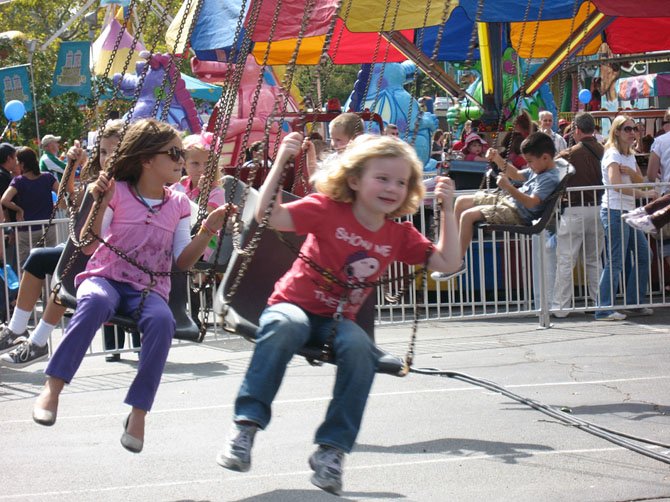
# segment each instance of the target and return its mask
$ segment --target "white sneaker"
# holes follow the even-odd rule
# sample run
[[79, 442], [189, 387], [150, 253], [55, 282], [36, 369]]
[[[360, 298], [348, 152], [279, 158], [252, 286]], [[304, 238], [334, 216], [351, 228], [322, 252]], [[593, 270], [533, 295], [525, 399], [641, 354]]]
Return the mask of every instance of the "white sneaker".
[[654, 235], [658, 234], [657, 233], [657, 229], [653, 224], [649, 215], [645, 214], [636, 218], [629, 218], [625, 220], [627, 224], [635, 229]]
[[643, 207], [638, 207], [622, 215], [622, 220], [626, 221], [631, 218], [637, 218], [644, 215], [647, 215], [645, 208], [642, 206]]
[[599, 321], [621, 321], [625, 320], [627, 316], [625, 314], [618, 312], [613, 312], [608, 315], [604, 317], [597, 317], [596, 320]]
[[558, 311], [551, 312], [551, 316], [555, 317], [556, 318], [566, 318], [569, 316], [570, 312], [565, 310], [556, 310]]

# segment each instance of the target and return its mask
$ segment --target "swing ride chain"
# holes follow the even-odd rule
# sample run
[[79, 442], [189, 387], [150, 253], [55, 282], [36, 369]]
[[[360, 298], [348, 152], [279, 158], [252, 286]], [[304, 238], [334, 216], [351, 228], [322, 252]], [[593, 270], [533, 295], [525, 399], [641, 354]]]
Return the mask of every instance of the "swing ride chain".
[[[249, 118], [246, 124], [241, 144], [240, 151], [244, 151], [250, 136], [264, 78], [265, 71], [270, 52], [271, 44], [268, 44], [260, 68], [250, 107]], [[256, 168], [251, 170], [246, 184], [241, 196], [240, 202], [238, 205], [238, 210], [243, 210], [252, 184], [257, 172], [258, 167], [255, 162]], [[214, 280], [216, 273], [216, 261], [207, 269], [205, 282], [193, 291], [198, 293], [206, 288]], [[272, 40], [277, 25], [280, 10], [278, 5], [275, 11], [271, 22], [268, 39]], [[233, 215], [233, 242], [236, 243], [236, 237], [239, 237], [241, 233], [241, 221]], [[239, 155], [235, 167], [235, 178], [238, 179], [241, 172], [243, 157]], [[235, 200], [236, 190], [238, 189], [236, 182], [232, 187], [228, 196], [231, 200]], [[224, 240], [219, 238], [214, 256], [218, 258], [223, 241]], [[213, 170], [208, 173], [211, 177], [211, 184], [213, 184], [215, 172]], [[228, 222], [228, 212], [224, 220]], [[240, 251], [239, 243], [235, 249]], [[256, 18], [253, 23], [256, 24], [257, 20]]]
[[[239, 42], [246, 10], [246, 0], [243, 0], [235, 32], [234, 40], [227, 66], [227, 74], [232, 76], [228, 85], [224, 87], [224, 92], [216, 105], [217, 114], [213, 133], [214, 141], [210, 148], [204, 176], [204, 185], [200, 187], [200, 193], [209, 194], [213, 185], [223, 145], [223, 139], [226, 135], [237, 99], [236, 95], [240, 85], [251, 46], [251, 34], [255, 28], [260, 10], [260, 2], [254, 2], [248, 16], [247, 28], [244, 33], [241, 45]], [[198, 294], [214, 282], [216, 275], [216, 260], [205, 274], [205, 280], [193, 291]], [[198, 216], [195, 228], [206, 218], [208, 198], [199, 199]], [[201, 324], [198, 342], [205, 338], [209, 309], [204, 308], [204, 320]], [[222, 229], [224, 233], [231, 214], [228, 210], [225, 215]], [[214, 256], [218, 257], [224, 239], [219, 238]], [[229, 197], [234, 201], [235, 191], [235, 185]], [[239, 179], [239, 168], [235, 169], [235, 179]], [[237, 56], [237, 48], [240, 44], [240, 54]], [[251, 120], [247, 127], [250, 135]], [[246, 201], [246, 190], [242, 202]], [[233, 70], [234, 61], [238, 62]]]
[[[242, 0], [241, 12], [237, 22], [233, 45], [225, 74], [232, 76], [228, 85], [224, 87], [224, 91], [215, 107], [217, 114], [215, 122], [213, 135], [215, 139], [212, 149], [210, 147], [205, 174], [205, 186], [201, 187], [201, 192], [209, 193], [218, 168], [217, 163], [222, 151], [223, 141], [229, 126], [237, 93], [241, 80], [247, 56], [248, 56], [251, 43], [249, 31], [245, 31], [240, 49], [240, 56], [236, 54], [237, 47], [242, 29], [246, 4], [246, 0]], [[249, 29], [253, 30], [257, 20], [260, 2], [255, 2], [249, 14]], [[203, 221], [206, 216], [207, 201], [199, 201], [198, 216], [195, 227]], [[237, 64], [233, 71], [233, 63], [237, 60]]]
[[[216, 140], [210, 147], [210, 153], [204, 178], [205, 183], [200, 187], [200, 193], [198, 197], [198, 223], [206, 217], [208, 197], [201, 197], [203, 193], [208, 195], [212, 188], [218, 167], [215, 159], [219, 158], [223, 141]], [[214, 252], [215, 260], [204, 273], [204, 278], [197, 287], [191, 287], [194, 293], [198, 295], [214, 283], [216, 276], [216, 268], [217, 262], [223, 242], [223, 234], [226, 230], [229, 221], [233, 221], [233, 225], [237, 225], [237, 219], [231, 208], [227, 208], [225, 215], [221, 233]], [[244, 134], [243, 144], [247, 143], [252, 127], [263, 75], [261, 71], [257, 87], [250, 111], [250, 116]], [[200, 326], [199, 341], [205, 338], [210, 308], [204, 308], [204, 318]], [[215, 122], [215, 130], [214, 137], [221, 139], [225, 133], [220, 134], [223, 122], [224, 114], [219, 113]], [[256, 26], [259, 9], [252, 10], [248, 26], [251, 32]], [[238, 70], [240, 65], [238, 61], [235, 76], [239, 76], [237, 86], [231, 85], [231, 92], [237, 92], [242, 75]], [[227, 130], [233, 109], [228, 106], [227, 121], [224, 126]], [[231, 201], [235, 199], [236, 184], [234, 184], [228, 197]], [[242, 193], [241, 207], [244, 206], [248, 192], [248, 188]], [[235, 171], [235, 179], [239, 178], [240, 166], [239, 159]], [[236, 35], [236, 41], [241, 31], [240, 19], [238, 17], [238, 26], [240, 30]], [[228, 97], [226, 104], [236, 102]], [[243, 49], [243, 53], [248, 53], [248, 49]]]
[[[559, 86], [558, 91], [559, 107], [562, 107], [563, 96], [565, 88], [566, 79], [566, 75], [568, 66], [565, 60], [561, 65], [559, 75]], [[576, 19], [578, 8], [578, 0], [574, 0], [573, 4], [573, 8], [569, 33], [572, 34], [574, 31], [574, 27]], [[567, 51], [568, 54], [572, 49], [572, 41], [569, 36]], [[583, 29], [586, 31], [586, 24]], [[588, 11], [586, 16], [588, 19]]]
[[[372, 61], [370, 71], [367, 80], [364, 93], [361, 102], [361, 111], [364, 111], [365, 98], [367, 97], [372, 81], [374, 65], [378, 59], [381, 45], [382, 36], [380, 32], [377, 37], [371, 60]], [[380, 73], [380, 77], [378, 80], [378, 85], [373, 102], [369, 109], [374, 112], [378, 99], [379, 94], [381, 91], [381, 85], [383, 81], [384, 65], [381, 66]], [[384, 26], [388, 17], [390, 6], [390, 2], [386, 1], [381, 25]], [[396, 7], [397, 5], [397, 0], [396, 1]]]
[[[181, 20], [173, 49], [169, 55], [169, 59], [160, 86], [153, 91], [156, 98], [151, 115], [153, 117], [158, 118], [158, 113], [161, 103], [163, 103], [163, 109], [159, 120], [166, 122], [168, 117], [170, 107], [176, 86], [180, 78], [180, 66], [175, 67], [175, 54], [182, 35], [187, 16], [185, 14]], [[159, 21], [159, 26], [165, 26], [168, 14], [167, 9], [163, 9]], [[197, 0], [196, 11], [194, 21], [191, 25], [192, 26], [197, 22], [200, 6], [203, 0]], [[192, 0], [187, 0], [185, 10], [185, 12], [189, 12], [192, 4]], [[167, 93], [163, 94], [167, 83]], [[174, 71], [174, 75], [170, 74]]]
[[[250, 106], [249, 115], [243, 135], [240, 148], [240, 152], [245, 151], [247, 147], [255, 118], [261, 90], [264, 79], [271, 48], [271, 43], [268, 43], [260, 66], [257, 80]], [[250, 188], [257, 173], [258, 167], [254, 162], [255, 169], [251, 169], [249, 174], [248, 181], [241, 197], [240, 206], [243, 208], [246, 202]], [[271, 21], [268, 39], [272, 40], [277, 26], [280, 9], [281, 0], [278, 4]], [[243, 155], [238, 155], [235, 166], [235, 179], [239, 178], [244, 160]], [[234, 201], [237, 188], [237, 184], [233, 184], [229, 197]], [[254, 20], [254, 26], [257, 22], [257, 14]]]
[[[89, 213], [88, 226], [77, 236], [75, 218], [70, 218], [68, 223], [70, 240], [76, 248], [71, 254], [60, 276], [65, 277], [69, 273], [82, 249], [97, 240], [106, 246], [121, 258], [150, 276], [155, 275], [166, 276], [184, 272], [154, 272], [141, 265], [135, 260], [131, 258], [121, 250], [106, 242], [99, 236], [92, 231], [93, 223], [99, 211], [103, 196], [94, 201]], [[138, 100], [149, 68], [147, 63], [140, 74], [130, 107], [120, 134], [122, 138], [129, 126], [135, 106]], [[149, 0], [140, 20], [129, 54], [124, 65], [124, 72], [127, 68], [139, 34], [143, 29], [148, 13], [151, 1]], [[107, 164], [106, 171], [111, 174], [118, 154], [118, 146], [112, 154]], [[56, 295], [62, 286], [61, 280], [52, 287], [52, 295]], [[157, 44], [156, 39], [149, 52], [153, 53]], [[95, 146], [99, 147], [100, 136], [99, 134]]]
[[[42, 247], [47, 236], [48, 232], [52, 225], [60, 202], [64, 199], [65, 189], [72, 173], [74, 166], [70, 169], [70, 162], [68, 162], [60, 183], [56, 201], [53, 208], [48, 222], [41, 238], [33, 247]], [[104, 81], [108, 76], [117, 52], [120, 45], [125, 28], [125, 22], [115, 41], [110, 57], [107, 62], [106, 67], [94, 91], [93, 102], [98, 102], [100, 94], [100, 89], [104, 87]], [[90, 129], [93, 124], [91, 107], [87, 113], [86, 122]], [[100, 134], [98, 134], [95, 142], [93, 153], [99, 148]], [[128, 55], [125, 68], [128, 64], [131, 57], [132, 51]], [[136, 0], [132, 0], [129, 9], [129, 13], [136, 1]], [[67, 200], [65, 205], [69, 208], [72, 207]], [[103, 124], [103, 126], [100, 132], [105, 129]]]
[[[94, 111], [96, 106], [105, 87], [105, 80], [109, 78], [109, 74], [116, 58], [117, 53], [126, 30], [126, 25], [130, 20], [130, 14], [135, 7], [137, 0], [131, 0], [127, 9], [128, 17], [121, 26], [114, 43], [110, 56], [107, 61], [105, 69], [100, 79], [96, 79], [97, 83], [92, 100], [92, 105], [87, 112], [86, 122], [88, 129], [92, 129], [97, 116]], [[132, 50], [128, 52], [127, 59], [127, 64], [124, 69], [130, 64], [130, 60], [134, 51], [134, 46]], [[112, 101], [119, 95], [116, 89], [112, 97]], [[95, 142], [97, 147], [98, 141]]]
[[[331, 74], [327, 70], [328, 54], [337, 21], [342, 5], [342, 0], [339, 0], [331, 19], [328, 30], [325, 35], [322, 51], [318, 64], [310, 71], [311, 95], [306, 95], [303, 104], [306, 113], [308, 112], [307, 99], [309, 98], [312, 104], [313, 118], [309, 126], [305, 123], [305, 132], [315, 130], [317, 121], [316, 111], [321, 108], [322, 99], [317, 84], [321, 81], [324, 85], [328, 80]], [[298, 179], [293, 182], [293, 191], [295, 192], [296, 183], [299, 181], [304, 193], [309, 193], [311, 189], [308, 182], [305, 178], [304, 170], [307, 168], [307, 152], [305, 151], [302, 155], [300, 167], [296, 172]], [[318, 107], [314, 106], [314, 99], [310, 96], [317, 96]], [[347, 7], [350, 8], [351, 4], [350, 2]]]
[[[441, 36], [440, 32], [443, 31], [446, 18], [444, 14], [448, 8], [451, 0], [446, 0], [444, 8], [441, 23], [433, 50], [432, 59], [435, 60], [438, 52], [439, 45], [441, 40]], [[424, 111], [417, 105], [417, 115], [414, 121], [410, 145], [414, 147], [416, 142], [421, 121]], [[420, 49], [423, 45], [423, 41], [429, 13], [431, 8], [432, 1], [428, 0], [424, 14], [423, 23], [423, 27], [420, 31], [416, 44]], [[416, 67], [414, 73], [414, 96], [419, 96], [420, 91], [419, 84], [420, 79], [415, 76], [418, 74]], [[408, 119], [408, 129], [409, 127], [409, 122], [411, 118], [415, 100], [411, 99], [409, 104]], [[430, 151], [432, 151], [432, 137], [430, 144], [431, 144]]]
[[[282, 104], [279, 124], [277, 130], [280, 135], [287, 106], [289, 95], [285, 90], [290, 87], [295, 68], [301, 42], [314, 6], [314, 0], [309, 0], [302, 18], [296, 46], [288, 63], [286, 72], [280, 86], [281, 91], [285, 97]], [[262, 233], [266, 226], [273, 208], [277, 195], [281, 189], [288, 169], [288, 162], [285, 167], [279, 184], [277, 190], [273, 196], [261, 222], [258, 226], [254, 235], [243, 250], [241, 246], [241, 238], [240, 225], [234, 225], [233, 246], [236, 252], [245, 255], [254, 253], [260, 239]], [[266, 123], [264, 133], [264, 139], [267, 145], [271, 131], [271, 123], [277, 109], [279, 99], [276, 99], [270, 117]], [[276, 154], [279, 146], [279, 141], [275, 141], [273, 158], [276, 158]], [[250, 128], [250, 122], [246, 125]]]

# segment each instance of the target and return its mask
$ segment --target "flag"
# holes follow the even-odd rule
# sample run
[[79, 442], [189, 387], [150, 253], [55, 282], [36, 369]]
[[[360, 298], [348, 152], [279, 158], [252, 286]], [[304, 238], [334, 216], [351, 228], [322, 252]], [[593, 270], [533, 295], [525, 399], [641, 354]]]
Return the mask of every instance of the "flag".
[[76, 42], [62, 42], [60, 48], [51, 90], [51, 96], [57, 96], [67, 92], [73, 92], [88, 99], [91, 95], [90, 52], [90, 42], [86, 41], [78, 41]]
[[28, 65], [19, 65], [0, 69], [0, 106], [3, 110], [6, 103], [13, 100], [21, 101], [24, 105], [26, 111], [32, 110], [32, 103], [28, 71]]

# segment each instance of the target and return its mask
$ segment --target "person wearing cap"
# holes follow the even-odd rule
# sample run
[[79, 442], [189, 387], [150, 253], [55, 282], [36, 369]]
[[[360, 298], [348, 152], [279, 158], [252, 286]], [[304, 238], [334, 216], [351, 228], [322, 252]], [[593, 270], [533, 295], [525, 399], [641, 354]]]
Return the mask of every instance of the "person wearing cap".
[[565, 134], [565, 130], [569, 123], [570, 122], [565, 119], [559, 119], [558, 124], [558, 133], [562, 136], [566, 135]]
[[565, 140], [561, 135], [554, 132], [552, 128], [554, 119], [553, 115], [550, 111], [544, 110], [539, 113], [540, 131], [544, 133], [549, 135], [552, 139], [554, 143], [557, 153], [562, 151], [567, 148], [567, 144]]
[[66, 164], [66, 163], [58, 158], [59, 144], [61, 137], [48, 134], [41, 139], [41, 147], [44, 152], [39, 161], [39, 167], [41, 172], [47, 172], [52, 173], [60, 183]]

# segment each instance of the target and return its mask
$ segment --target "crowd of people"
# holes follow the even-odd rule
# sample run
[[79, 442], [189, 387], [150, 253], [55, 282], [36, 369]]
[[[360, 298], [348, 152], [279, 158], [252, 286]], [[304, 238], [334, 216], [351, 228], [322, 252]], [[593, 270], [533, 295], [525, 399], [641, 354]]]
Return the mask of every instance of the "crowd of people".
[[[338, 495], [342, 489], [342, 466], [356, 439], [377, 365], [371, 340], [355, 322], [356, 313], [391, 261], [427, 265], [436, 280], [450, 280], [466, 271], [466, 256], [476, 222], [528, 225], [541, 214], [569, 164], [576, 170], [569, 187], [634, 184], [644, 180], [633, 155], [641, 140], [638, 125], [625, 114], [615, 118], [604, 146], [597, 140], [595, 122], [589, 113], [579, 113], [571, 124], [563, 123], [570, 141], [554, 130], [552, 113], [542, 112], [537, 126], [525, 112], [519, 115], [501, 150], [490, 148], [470, 122], [458, 142], [465, 159], [494, 164], [501, 195], [481, 192], [456, 198], [454, 180], [438, 175], [432, 187], [441, 208], [437, 243], [432, 242], [409, 222], [400, 224], [393, 219], [415, 213], [425, 198], [423, 167], [412, 147], [398, 136], [398, 128], [389, 123], [383, 135], [367, 134], [358, 114], [342, 113], [329, 124], [330, 153], [325, 154], [321, 136], [290, 133], [282, 139], [276, 158], [269, 162], [260, 143], [251, 145], [246, 166], [264, 169], [256, 213], [259, 221], [272, 201], [269, 223], [275, 229], [309, 236], [290, 270], [277, 282], [259, 322], [257, 344], [235, 402], [234, 419], [228, 439], [216, 462], [227, 469], [249, 471], [255, 435], [270, 422], [272, 404], [290, 358], [306, 343], [322, 344], [335, 332], [333, 343], [338, 371], [330, 407], [314, 438], [318, 448], [309, 460], [314, 485]], [[146, 414], [151, 411], [176, 326], [167, 302], [172, 265], [185, 271], [212, 252], [221, 229], [237, 208], [226, 202], [218, 168], [213, 178], [206, 179], [205, 170], [215, 138], [209, 132], [182, 138], [174, 128], [150, 118], [134, 122], [121, 138], [122, 123], [112, 120], [101, 131], [96, 155], [91, 160], [76, 142], [62, 158], [58, 155], [60, 138], [49, 134], [42, 139], [43, 158], [29, 148], [0, 144], [0, 184], [4, 217], [8, 221], [31, 221], [49, 218], [65, 169], [80, 167], [79, 193], [70, 179], [65, 191], [76, 206], [86, 191], [97, 201], [86, 215], [79, 237], [90, 260], [77, 278], [77, 307], [46, 368], [47, 381], [33, 408], [33, 421], [50, 427], [57, 419], [60, 392], [74, 377], [96, 332], [117, 312], [135, 315], [142, 336], [138, 369], [124, 402], [132, 408], [123, 425], [121, 445], [135, 454], [143, 450]], [[625, 187], [569, 193], [562, 203], [562, 213], [557, 231], [557, 266], [552, 307], [558, 317], [570, 312], [574, 288], [571, 273], [579, 256], [585, 256], [588, 290], [599, 320], [622, 320], [628, 314], [617, 309], [615, 299], [620, 273], [628, 270], [625, 292], [626, 305], [642, 305], [646, 294], [650, 249], [644, 231], [653, 233], [670, 221], [670, 194], [636, 210], [636, 199], [655, 198], [655, 192]], [[12, 318], [0, 334], [0, 363], [19, 368], [47, 358], [49, 337], [66, 309], [49, 298], [35, 331], [28, 333], [29, 318], [40, 296], [45, 278], [53, 273], [64, 249], [46, 234], [45, 247], [29, 251], [32, 243], [43, 236], [43, 229], [26, 226], [29, 237], [17, 236], [22, 279]], [[278, 189], [285, 167], [303, 157], [310, 184], [306, 197], [284, 204]], [[670, 179], [670, 109], [663, 124], [667, 132], [651, 144], [648, 179]], [[444, 147], [455, 148], [441, 131], [433, 139], [433, 154], [443, 159]], [[105, 347], [123, 347], [118, 332], [105, 330]], [[193, 236], [191, 227], [200, 204], [206, 207], [204, 219]], [[642, 307], [634, 313], [651, 314], [651, 309]]]

